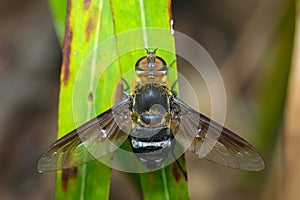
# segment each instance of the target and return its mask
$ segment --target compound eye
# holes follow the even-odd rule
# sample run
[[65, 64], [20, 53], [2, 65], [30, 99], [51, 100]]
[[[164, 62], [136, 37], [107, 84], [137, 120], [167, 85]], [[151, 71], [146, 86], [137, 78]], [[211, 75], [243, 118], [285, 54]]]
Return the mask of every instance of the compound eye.
[[165, 61], [160, 57], [156, 56], [155, 60], [154, 61], [154, 66], [151, 70], [149, 66], [152, 64], [153, 67], [153, 63], [150, 63], [149, 62], [149, 58], [145, 56], [143, 57], [137, 61], [135, 68], [137, 75], [144, 76], [163, 76], [167, 74], [167, 67]]
[[162, 74], [166, 75], [167, 71], [167, 68], [166, 63], [162, 58], [157, 56], [155, 60], [154, 70]]
[[137, 61], [135, 68], [137, 73], [139, 72], [141, 73], [149, 70], [147, 58], [145, 55], [144, 57], [143, 57]]

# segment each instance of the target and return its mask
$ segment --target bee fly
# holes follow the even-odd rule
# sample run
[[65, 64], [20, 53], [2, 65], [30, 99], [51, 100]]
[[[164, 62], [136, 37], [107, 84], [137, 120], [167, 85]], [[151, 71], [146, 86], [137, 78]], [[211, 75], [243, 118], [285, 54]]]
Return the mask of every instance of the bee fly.
[[132, 149], [138, 159], [150, 170], [160, 167], [168, 155], [168, 153], [173, 151], [174, 145], [172, 141], [176, 141], [185, 149], [193, 152], [200, 157], [224, 166], [251, 171], [258, 171], [264, 169], [264, 161], [260, 154], [255, 148], [242, 138], [188, 106], [181, 100], [176, 95], [172, 90], [167, 80], [167, 74], [168, 68], [165, 61], [160, 57], [156, 55], [156, 50], [150, 51], [146, 49], [148, 54], [138, 60], [135, 67], [137, 78], [133, 91], [129, 94], [125, 92], [125, 97], [117, 104], [108, 110], [74, 130], [54, 143], [43, 153], [38, 162], [38, 167], [39, 171], [51, 171], [73, 167], [101, 157], [116, 149], [128, 138], [130, 142]]

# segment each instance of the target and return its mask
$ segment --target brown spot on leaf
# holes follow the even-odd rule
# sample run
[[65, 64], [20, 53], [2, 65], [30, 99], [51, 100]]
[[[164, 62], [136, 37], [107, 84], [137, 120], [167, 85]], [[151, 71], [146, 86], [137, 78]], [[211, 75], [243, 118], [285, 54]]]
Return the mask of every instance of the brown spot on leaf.
[[69, 178], [69, 169], [63, 169], [62, 172], [62, 191], [64, 192], [68, 191], [67, 190]]
[[90, 17], [87, 24], [86, 29], [85, 33], [86, 31], [86, 41], [89, 41], [90, 37], [91, 34], [95, 27], [95, 19], [91, 17]]
[[120, 79], [117, 85], [115, 97], [115, 103], [119, 102], [122, 98], [123, 92], [123, 81], [121, 80]]
[[[113, 26], [116, 31], [116, 22], [115, 19], [116, 21], [115, 16], [114, 10], [115, 12], [114, 5], [112, 2], [113, 1], [110, 1], [110, 5], [112, 13], [113, 25]], [[116, 41], [118, 41], [117, 39]]]
[[73, 167], [75, 168], [63, 169], [62, 174], [62, 191], [65, 192], [66, 192], [68, 188], [68, 184], [71, 179], [76, 179], [77, 177], [77, 167]]
[[74, 168], [70, 168], [69, 171], [69, 177], [74, 179], [77, 178], [78, 168], [76, 167], [72, 167]]
[[173, 19], [172, 10], [172, 1], [170, 0], [168, 0], [168, 4], [167, 2], [168, 6], [168, 8], [169, 20]]
[[93, 101], [93, 93], [91, 92], [89, 92], [88, 99], [90, 102]]
[[91, 0], [84, 0], [84, 9], [89, 9], [90, 5], [91, 5]]
[[150, 184], [154, 184], [154, 175], [152, 171], [151, 171], [147, 174], [149, 174], [149, 180]]
[[178, 164], [174, 162], [171, 167], [171, 171], [174, 178], [175, 178], [176, 182], [179, 182], [181, 175], [181, 173], [178, 165], [176, 165]]
[[66, 85], [67, 85], [69, 79], [70, 73], [70, 60], [71, 48], [71, 44], [73, 37], [73, 33], [70, 26], [70, 18], [72, 3], [72, 1], [68, 1], [67, 13], [66, 22], [65, 35], [63, 45], [63, 54], [62, 63], [61, 80], [65, 86]]

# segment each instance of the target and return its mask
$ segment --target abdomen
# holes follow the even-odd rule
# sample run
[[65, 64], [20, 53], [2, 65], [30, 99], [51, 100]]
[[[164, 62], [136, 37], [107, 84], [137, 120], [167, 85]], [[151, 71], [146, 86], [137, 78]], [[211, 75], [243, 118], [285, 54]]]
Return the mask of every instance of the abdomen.
[[154, 169], [160, 167], [165, 158], [168, 156], [168, 152], [173, 149], [172, 148], [171, 142], [173, 138], [173, 135], [170, 129], [169, 115], [170, 111], [169, 104], [169, 97], [164, 87], [154, 83], [150, 83], [142, 86], [135, 91], [132, 111], [133, 119], [133, 128], [131, 132], [129, 137], [131, 145], [133, 151], [137, 157], [146, 167], [150, 169]]

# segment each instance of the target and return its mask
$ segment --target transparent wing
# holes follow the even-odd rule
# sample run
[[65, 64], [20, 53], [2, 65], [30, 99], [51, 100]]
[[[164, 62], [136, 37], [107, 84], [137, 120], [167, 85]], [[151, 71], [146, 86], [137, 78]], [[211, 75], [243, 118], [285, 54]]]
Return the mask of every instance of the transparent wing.
[[104, 156], [118, 148], [126, 139], [131, 129], [131, 119], [129, 111], [129, 100], [125, 99], [110, 109], [84, 124], [80, 127], [74, 130], [54, 143], [43, 153], [38, 162], [38, 169], [40, 172], [51, 171], [73, 167]]
[[221, 165], [233, 168], [237, 168], [249, 171], [257, 171], [261, 170], [265, 167], [263, 159], [259, 152], [250, 144], [242, 138], [235, 134], [229, 130], [194, 110], [188, 106], [178, 98], [175, 98], [173, 104], [175, 112], [173, 115], [173, 128], [175, 137], [184, 148], [197, 154], [201, 158], [209, 160]]

